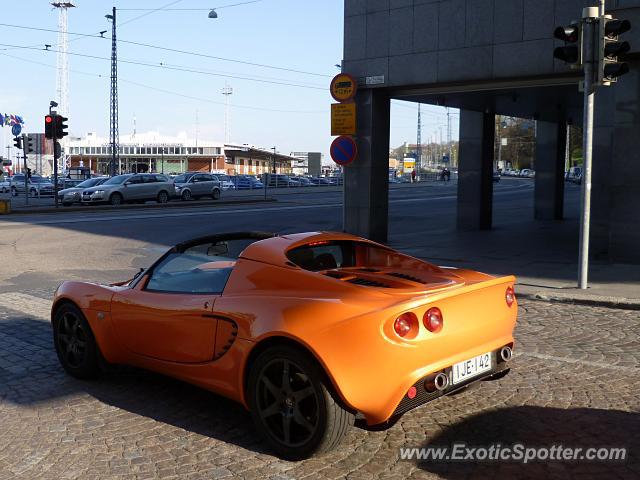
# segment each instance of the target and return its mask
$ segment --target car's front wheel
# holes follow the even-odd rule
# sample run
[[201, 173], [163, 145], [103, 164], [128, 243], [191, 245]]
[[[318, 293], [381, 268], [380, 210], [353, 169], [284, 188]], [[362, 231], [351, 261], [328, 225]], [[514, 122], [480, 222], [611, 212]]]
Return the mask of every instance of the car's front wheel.
[[164, 204], [168, 202], [169, 198], [168, 193], [165, 191], [160, 191], [157, 197], [157, 202], [161, 204]]
[[17, 190], [15, 187], [12, 187], [11, 190], [11, 196], [17, 197], [16, 196], [18, 195]]
[[111, 205], [118, 206], [122, 204], [123, 203], [123, 199], [122, 195], [116, 192], [116, 193], [111, 194], [109, 198], [109, 202]]
[[87, 321], [80, 309], [73, 305], [67, 303], [59, 307], [54, 314], [53, 323], [53, 330], [54, 344], [58, 358], [63, 368], [74, 377], [85, 379], [97, 376], [99, 372], [99, 356], [95, 338]]
[[212, 198], [213, 200], [217, 200], [220, 199], [220, 190], [216, 188], [216, 189], [213, 190], [212, 194]]
[[184, 190], [181, 196], [182, 200], [187, 201], [191, 200], [192, 199], [192, 195], [190, 190]]
[[298, 349], [287, 346], [279, 346], [263, 351], [255, 361], [250, 372], [248, 382], [248, 402], [255, 425], [280, 457], [291, 460], [298, 460], [331, 450], [337, 447], [353, 422], [354, 415], [342, 407], [322, 369], [309, 355]]

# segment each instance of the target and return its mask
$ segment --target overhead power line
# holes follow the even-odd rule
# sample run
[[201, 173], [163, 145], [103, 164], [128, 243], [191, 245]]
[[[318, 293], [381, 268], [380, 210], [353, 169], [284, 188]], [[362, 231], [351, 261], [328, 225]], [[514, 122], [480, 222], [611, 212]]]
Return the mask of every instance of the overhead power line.
[[[323, 87], [269, 80], [262, 80], [244, 76], [216, 73], [185, 66], [164, 64], [163, 62], [156, 64], [132, 60], [123, 59], [119, 59], [117, 63], [122, 63], [161, 69], [193, 73], [204, 75], [235, 79], [272, 84], [317, 90], [326, 90]], [[42, 52], [46, 51], [55, 53], [59, 50], [38, 48], [32, 47], [0, 43], [0, 46], [4, 46], [19, 49], [33, 50]], [[101, 60], [110, 60], [110, 58], [87, 54], [82, 54], [75, 52], [67, 52], [68, 55]]]
[[[323, 77], [331, 77], [331, 75], [305, 71], [286, 67], [282, 67], [230, 58], [216, 56], [203, 53], [184, 50], [145, 43], [120, 39], [117, 39], [117, 42], [165, 51], [200, 57], [252, 66], [308, 75]], [[29, 30], [51, 32], [57, 33], [57, 30], [19, 25], [12, 24], [0, 23], [0, 25], [5, 27]], [[92, 34], [72, 32], [66, 32], [70, 35], [78, 36], [86, 38], [109, 39], [111, 38], [103, 36], [98, 33]], [[12, 48], [20, 48], [18, 45]]]
[[[122, 82], [134, 85], [146, 89], [193, 100], [222, 105], [226, 103], [207, 98], [184, 94], [179, 92], [159, 88], [120, 77], [119, 80]], [[260, 107], [247, 105], [233, 104], [229, 103], [231, 108], [236, 108], [260, 111], [281, 113], [304, 114], [326, 114], [326, 110], [291, 110], [273, 109], [265, 107]], [[42, 62], [36, 61], [5, 53], [0, 53], [1, 55], [25, 62], [42, 66], [49, 68], [55, 69], [57, 66]], [[109, 78], [109, 74], [100, 74], [72, 69], [69, 71], [74, 73], [104, 79]]]

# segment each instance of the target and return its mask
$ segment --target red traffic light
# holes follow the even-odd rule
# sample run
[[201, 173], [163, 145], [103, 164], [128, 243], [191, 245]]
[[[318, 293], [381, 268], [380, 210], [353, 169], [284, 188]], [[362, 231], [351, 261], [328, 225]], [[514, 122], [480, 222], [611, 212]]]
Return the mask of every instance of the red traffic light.
[[53, 118], [50, 116], [45, 116], [45, 123], [47, 123], [48, 124], [53, 122]]

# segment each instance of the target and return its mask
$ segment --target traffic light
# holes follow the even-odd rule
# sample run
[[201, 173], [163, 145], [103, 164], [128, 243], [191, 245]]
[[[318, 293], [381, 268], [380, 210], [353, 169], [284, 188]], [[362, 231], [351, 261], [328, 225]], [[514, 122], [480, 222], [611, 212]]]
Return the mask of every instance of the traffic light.
[[21, 149], [23, 148], [22, 143], [22, 138], [21, 136], [18, 136], [14, 137], [14, 144], [15, 148], [20, 149]]
[[55, 127], [55, 136], [57, 139], [61, 139], [69, 134], [65, 130], [69, 127], [64, 123], [69, 119], [60, 115], [55, 115], [54, 119]]
[[582, 65], [582, 49], [581, 42], [582, 38], [581, 25], [577, 23], [566, 26], [558, 26], [554, 31], [554, 37], [565, 42], [565, 46], [554, 48], [554, 57], [564, 62], [572, 65], [572, 68], [580, 68]]
[[27, 177], [30, 181], [32, 174], [31, 168], [27, 168]]
[[59, 142], [55, 141], [54, 144], [54, 155], [55, 159], [57, 159], [61, 157], [62, 153], [61, 145]]
[[618, 57], [629, 52], [631, 48], [629, 43], [625, 41], [619, 42], [619, 35], [628, 32], [631, 28], [630, 22], [626, 20], [613, 19], [609, 14], [600, 18], [599, 27], [598, 73], [598, 84], [607, 86], [616, 81], [618, 77], [629, 72], [629, 68], [626, 63], [618, 61]]
[[25, 137], [24, 148], [26, 154], [34, 153], [34, 140], [35, 136], [32, 134], [30, 134]]
[[54, 121], [54, 115], [46, 115], [45, 118], [45, 138], [48, 139], [53, 139], [54, 137], [55, 122]]

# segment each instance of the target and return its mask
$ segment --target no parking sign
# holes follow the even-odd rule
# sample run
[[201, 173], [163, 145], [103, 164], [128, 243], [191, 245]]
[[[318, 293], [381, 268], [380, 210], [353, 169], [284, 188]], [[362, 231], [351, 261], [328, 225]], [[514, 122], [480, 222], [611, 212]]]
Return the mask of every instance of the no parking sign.
[[342, 166], [350, 164], [357, 156], [357, 147], [355, 142], [350, 136], [338, 136], [332, 143], [330, 149], [330, 153], [333, 160], [338, 164]]

